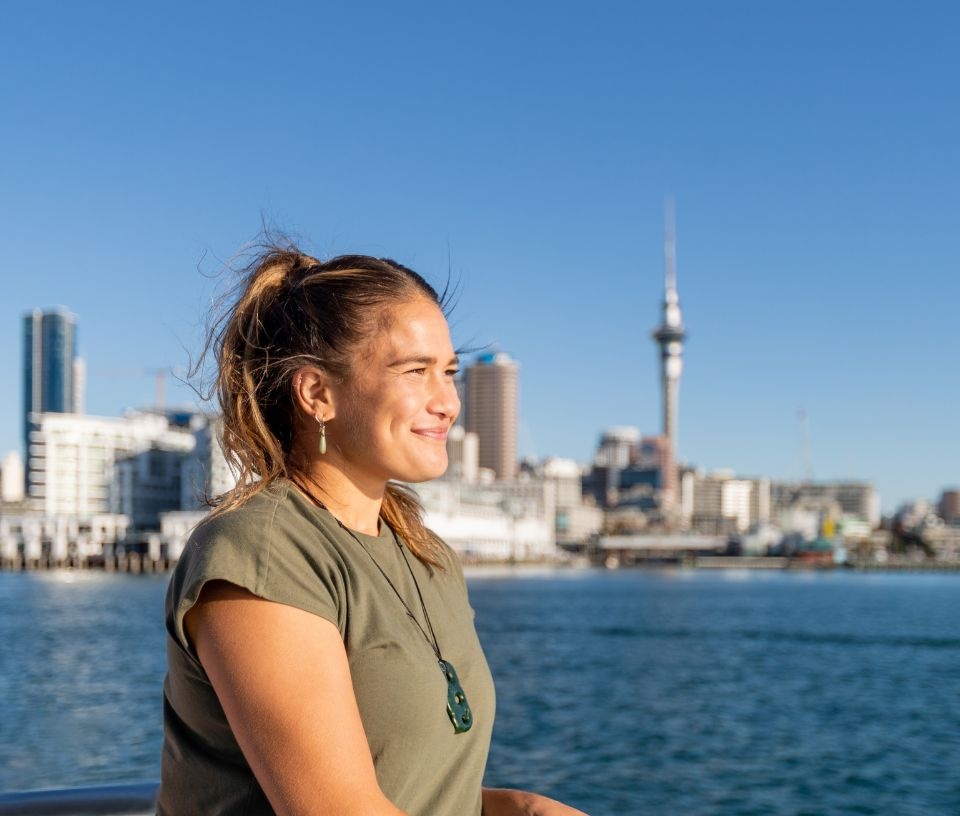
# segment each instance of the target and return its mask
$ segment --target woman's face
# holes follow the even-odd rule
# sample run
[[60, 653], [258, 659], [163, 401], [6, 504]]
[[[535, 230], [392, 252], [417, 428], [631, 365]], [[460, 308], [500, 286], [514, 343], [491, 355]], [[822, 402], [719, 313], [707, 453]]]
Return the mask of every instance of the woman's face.
[[443, 474], [447, 466], [446, 436], [461, 408], [454, 381], [458, 363], [446, 321], [439, 307], [424, 297], [392, 306], [386, 325], [365, 346], [353, 361], [351, 374], [345, 383], [334, 386], [335, 415], [327, 427], [328, 456], [333, 453], [354, 481], [376, 487], [391, 479], [414, 483], [430, 480]]

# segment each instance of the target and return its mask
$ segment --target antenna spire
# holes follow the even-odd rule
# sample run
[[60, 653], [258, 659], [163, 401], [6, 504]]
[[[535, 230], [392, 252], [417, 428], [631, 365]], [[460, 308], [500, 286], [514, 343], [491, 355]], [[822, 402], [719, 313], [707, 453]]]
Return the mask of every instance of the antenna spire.
[[676, 257], [675, 234], [675, 209], [673, 197], [669, 196], [665, 200], [665, 293], [676, 292], [677, 285], [676, 280]]

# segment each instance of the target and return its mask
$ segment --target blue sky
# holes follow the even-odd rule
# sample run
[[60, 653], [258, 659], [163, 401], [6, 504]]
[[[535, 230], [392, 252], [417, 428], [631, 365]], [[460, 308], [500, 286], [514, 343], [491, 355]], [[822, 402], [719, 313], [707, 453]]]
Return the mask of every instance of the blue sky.
[[[316, 254], [363, 252], [394, 257], [442, 284], [449, 262], [463, 292], [452, 321], [455, 342], [506, 350], [521, 361], [522, 452], [588, 460], [603, 427], [629, 423], [654, 433], [660, 426], [657, 357], [649, 333], [660, 317], [664, 195], [676, 197], [679, 287], [688, 332], [680, 408], [680, 457], [702, 466], [789, 479], [803, 475], [798, 409], [808, 414], [813, 470], [817, 477], [874, 480], [886, 507], [960, 483], [960, 437], [957, 433], [960, 169], [960, 7], [953, 3], [483, 3], [226, 4], [60, 3], [7, 8], [0, 32], [0, 376], [8, 385], [0, 402], [0, 454], [20, 444], [20, 314], [29, 307], [65, 304], [79, 316], [81, 350], [88, 367], [87, 412], [110, 415], [153, 400], [154, 380], [138, 369], [186, 365], [218, 282], [211, 275], [267, 222], [298, 236]], [[170, 384], [167, 401], [191, 402], [190, 390]]]

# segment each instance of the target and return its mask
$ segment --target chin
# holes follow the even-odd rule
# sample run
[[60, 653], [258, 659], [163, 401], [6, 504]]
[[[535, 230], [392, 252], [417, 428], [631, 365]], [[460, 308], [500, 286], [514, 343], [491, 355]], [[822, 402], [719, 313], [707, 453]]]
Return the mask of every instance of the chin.
[[442, 462], [437, 462], [435, 465], [431, 466], [421, 462], [418, 467], [411, 468], [405, 474], [395, 477], [399, 481], [411, 483], [420, 483], [429, 481], [438, 478], [444, 474], [448, 467], [448, 462], [445, 457]]

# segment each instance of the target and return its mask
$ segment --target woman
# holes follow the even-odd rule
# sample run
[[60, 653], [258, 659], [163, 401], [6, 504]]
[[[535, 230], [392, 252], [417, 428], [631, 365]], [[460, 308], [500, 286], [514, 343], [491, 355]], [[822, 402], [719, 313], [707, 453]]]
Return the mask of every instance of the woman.
[[272, 248], [257, 258], [243, 280], [239, 296], [212, 333], [206, 349], [215, 353], [224, 451], [239, 473], [238, 485], [193, 533], [171, 581], [166, 608], [169, 671], [164, 686], [164, 742], [158, 814], [299, 814], [449, 816], [573, 816], [580, 812], [544, 797], [519, 791], [480, 789], [494, 716], [494, 687], [475, 630], [463, 575], [455, 554], [423, 525], [417, 500], [391, 481], [418, 482], [438, 477], [447, 468], [446, 436], [460, 409], [454, 379], [458, 365], [439, 297], [420, 275], [390, 260], [347, 255], [322, 263], [292, 248]]

